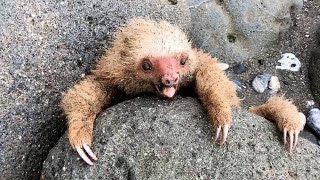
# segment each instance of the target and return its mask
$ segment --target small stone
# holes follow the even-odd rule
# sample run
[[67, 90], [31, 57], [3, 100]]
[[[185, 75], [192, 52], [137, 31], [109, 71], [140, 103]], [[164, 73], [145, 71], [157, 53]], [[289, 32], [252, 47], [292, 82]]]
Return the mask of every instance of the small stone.
[[270, 74], [266, 73], [262, 73], [262, 74], [257, 75], [254, 79], [252, 83], [253, 88], [256, 92], [261, 93], [262, 93], [267, 89], [268, 85], [269, 82], [272, 76]]
[[246, 67], [242, 64], [238, 63], [240, 64], [235, 64], [237, 65], [233, 66], [233, 70], [236, 74], [240, 74], [245, 72], [246, 71]]
[[268, 87], [271, 91], [270, 90], [270, 94], [274, 94], [279, 91], [280, 87], [280, 82], [278, 78], [279, 77], [273, 76], [270, 78], [269, 84], [268, 82]]
[[287, 81], [283, 81], [284, 86], [285, 85], [289, 85], [290, 83]]
[[242, 86], [241, 82], [237, 81], [238, 80], [234, 80], [232, 81], [235, 87], [236, 87], [236, 91], [241, 91], [243, 86]]
[[294, 75], [290, 74], [288, 76], [289, 79], [294, 80], [295, 80], [295, 79]]
[[315, 102], [313, 100], [309, 100], [305, 103], [307, 104], [307, 108], [310, 109], [311, 109], [315, 107]]
[[265, 60], [260, 59], [259, 61], [258, 59], [258, 63], [261, 65], [264, 65], [265, 64]]
[[167, 0], [173, 5], [177, 5], [178, 1], [176, 0]]
[[313, 131], [318, 135], [316, 136], [320, 136], [320, 110], [317, 108], [311, 108], [308, 113], [307, 123], [311, 129], [315, 130]]

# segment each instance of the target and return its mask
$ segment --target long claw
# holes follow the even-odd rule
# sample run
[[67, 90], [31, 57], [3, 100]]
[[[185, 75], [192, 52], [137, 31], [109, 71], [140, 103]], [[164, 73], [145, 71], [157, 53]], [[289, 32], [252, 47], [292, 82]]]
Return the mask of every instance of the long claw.
[[223, 133], [220, 143], [220, 145], [223, 145], [225, 143], [227, 136], [229, 128], [227, 124], [223, 129]]
[[289, 131], [289, 142], [290, 140], [289, 147], [289, 151], [291, 152], [292, 151], [293, 143], [293, 137], [294, 139], [293, 135], [293, 131]]
[[287, 128], [284, 128], [283, 136], [284, 144], [288, 143], [287, 142], [286, 138], [287, 136]]
[[293, 148], [295, 148], [298, 142], [299, 131], [296, 131], [294, 135], [294, 143]]
[[216, 130], [215, 134], [214, 141], [217, 141], [219, 137], [221, 129], [221, 126], [219, 126]]
[[93, 165], [93, 162], [89, 159], [85, 153], [80, 147], [76, 147], [76, 149], [81, 158], [88, 164], [91, 165]]
[[87, 153], [92, 159], [97, 160], [97, 159], [96, 155], [95, 155], [87, 144], [83, 144], [83, 147], [84, 149]]

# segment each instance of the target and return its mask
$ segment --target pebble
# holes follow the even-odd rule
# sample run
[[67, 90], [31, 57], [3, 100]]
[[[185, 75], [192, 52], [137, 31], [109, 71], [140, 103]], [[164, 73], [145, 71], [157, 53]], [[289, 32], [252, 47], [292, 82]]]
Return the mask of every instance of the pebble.
[[246, 67], [242, 64], [238, 63], [240, 64], [235, 64], [237, 65], [233, 66], [233, 70], [236, 74], [240, 74], [245, 72], [246, 71]]
[[270, 74], [266, 73], [262, 73], [258, 75], [254, 78], [254, 79], [252, 83], [253, 88], [256, 92], [261, 93], [262, 93], [268, 88], [268, 84], [272, 76]]
[[289, 85], [291, 84], [287, 81], [283, 81], [283, 84], [285, 85]]
[[288, 78], [291, 80], [295, 80], [295, 79], [294, 75], [290, 74], [289, 73]]
[[259, 61], [258, 59], [258, 63], [261, 65], [264, 65], [265, 64], [265, 60], [260, 59]]
[[317, 108], [311, 108], [308, 113], [307, 123], [311, 129], [315, 130], [313, 131], [318, 135], [316, 136], [320, 136], [320, 110]]
[[315, 102], [313, 100], [310, 100], [306, 101], [306, 102], [308, 110], [309, 109], [311, 109], [315, 107]]
[[268, 82], [268, 87], [271, 91], [270, 90], [270, 94], [274, 94], [279, 91], [280, 87], [280, 82], [277, 76], [272, 76], [270, 79], [269, 84]]
[[241, 82], [237, 81], [238, 80], [234, 80], [232, 81], [235, 87], [236, 87], [236, 91], [241, 91], [243, 86], [242, 86]]

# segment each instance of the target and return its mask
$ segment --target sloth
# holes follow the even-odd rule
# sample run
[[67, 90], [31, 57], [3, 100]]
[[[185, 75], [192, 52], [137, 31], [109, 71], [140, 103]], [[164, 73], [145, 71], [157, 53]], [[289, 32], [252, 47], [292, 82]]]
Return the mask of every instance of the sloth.
[[68, 131], [68, 136], [70, 144], [87, 164], [92, 165], [97, 158], [91, 149], [92, 141], [92, 135], [94, 122], [97, 116], [102, 110], [122, 101], [123, 100], [136, 97], [145, 94], [152, 94], [167, 99], [171, 99], [179, 92], [185, 89], [190, 89], [194, 92], [204, 108], [215, 129], [214, 142], [218, 141], [221, 145], [225, 143], [232, 120], [232, 107], [240, 107], [240, 100], [237, 96], [236, 90], [233, 84], [224, 73], [225, 64], [219, 64], [217, 60], [201, 50], [192, 47], [192, 43], [181, 29], [165, 21], [161, 21], [147, 20], [138, 18], [130, 20], [127, 24], [119, 28], [112, 45], [99, 60], [95, 68], [87, 75], [64, 94], [62, 100], [62, 107], [67, 117]]

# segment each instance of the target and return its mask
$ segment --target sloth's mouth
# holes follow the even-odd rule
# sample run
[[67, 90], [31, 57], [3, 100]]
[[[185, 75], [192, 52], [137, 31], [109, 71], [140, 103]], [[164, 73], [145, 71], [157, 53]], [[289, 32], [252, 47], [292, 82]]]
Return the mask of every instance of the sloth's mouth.
[[178, 84], [173, 85], [169, 86], [165, 85], [158, 84], [160, 85], [156, 85], [156, 88], [157, 90], [160, 94], [161, 95], [164, 97], [169, 98], [171, 98], [176, 94], [177, 90]]

